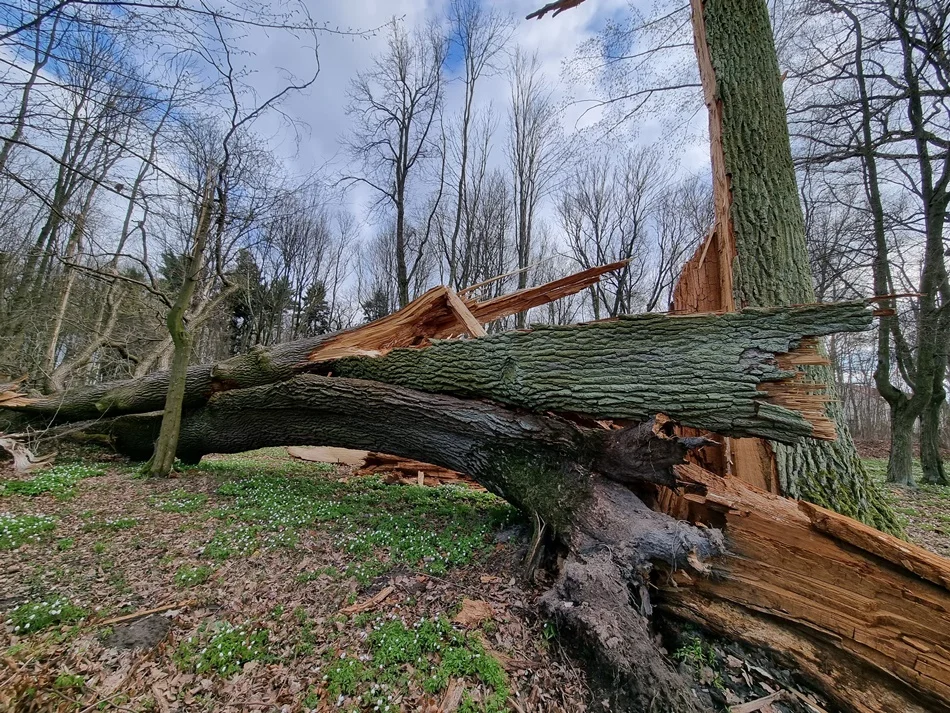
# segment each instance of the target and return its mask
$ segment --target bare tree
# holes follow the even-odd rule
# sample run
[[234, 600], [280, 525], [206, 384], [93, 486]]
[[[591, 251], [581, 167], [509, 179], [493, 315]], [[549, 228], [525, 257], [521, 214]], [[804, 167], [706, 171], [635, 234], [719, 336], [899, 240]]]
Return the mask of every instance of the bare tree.
[[[489, 76], [498, 71], [497, 61], [509, 39], [513, 28], [510, 17], [489, 9], [477, 0], [452, 0], [448, 10], [450, 26], [449, 42], [456, 52], [461, 53], [463, 68], [461, 79], [464, 89], [456, 146], [457, 176], [454, 215], [447, 240], [442, 241], [449, 269], [448, 284], [458, 290], [465, 285], [466, 278], [459, 278], [459, 264], [465, 260], [460, 254], [459, 238], [472, 204], [468, 197], [469, 179], [470, 144], [474, 125], [474, 102], [476, 85], [483, 76]], [[487, 153], [487, 146], [482, 149], [482, 176]]]
[[670, 180], [664, 169], [661, 156], [656, 150], [636, 149], [624, 153], [618, 160], [606, 155], [585, 161], [576, 169], [561, 189], [558, 210], [571, 253], [582, 267], [587, 268], [623, 260], [627, 261], [626, 267], [607, 275], [590, 289], [593, 314], [595, 319], [634, 312], [636, 303], [649, 302], [648, 310], [657, 304], [660, 290], [651, 290], [651, 299], [640, 293], [647, 268], [647, 252], [654, 242], [656, 212], [663, 192], [670, 189]]
[[354, 127], [348, 143], [351, 154], [361, 163], [362, 174], [345, 176], [344, 181], [362, 183], [378, 193], [379, 201], [394, 211], [394, 266], [398, 305], [403, 306], [410, 301], [410, 287], [420, 268], [428, 234], [426, 229], [410, 256], [410, 243], [413, 237], [409, 224], [411, 184], [419, 178], [425, 161], [443, 154], [438, 139], [444, 88], [443, 66], [447, 48], [445, 37], [434, 24], [409, 33], [397, 20], [388, 26], [387, 51], [375, 58], [372, 70], [358, 75], [351, 85], [348, 113], [354, 119]]
[[[540, 200], [552, 189], [566, 153], [566, 147], [560, 127], [560, 114], [554, 101], [552, 88], [543, 75], [536, 55], [528, 56], [519, 48], [515, 53], [509, 73], [510, 103], [509, 108], [509, 167], [513, 178], [515, 238], [519, 290], [527, 286], [528, 276], [527, 268], [531, 265], [533, 225]], [[525, 314], [517, 317], [518, 327], [525, 325]]]
[[[820, 4], [806, 35], [808, 65], [802, 81], [809, 85], [793, 115], [808, 149], [807, 160], [835, 178], [837, 184], [859, 189], [860, 209], [867, 215], [873, 238], [872, 263], [873, 289], [879, 296], [908, 291], [921, 294], [909, 307], [886, 298], [883, 305], [894, 313], [879, 322], [875, 382], [891, 411], [891, 452], [887, 479], [900, 484], [910, 484], [914, 422], [921, 418], [921, 454], [927, 481], [947, 482], [939, 452], [939, 416], [943, 402], [950, 323], [950, 290], [944, 252], [944, 235], [950, 201], [950, 146], [944, 138], [950, 130], [950, 65], [936, 43], [947, 34], [950, 9], [946, 4], [905, 0], [873, 0], [844, 4], [829, 0]], [[913, 263], [901, 265], [905, 256], [912, 256]], [[849, 190], [838, 188], [839, 197]]]

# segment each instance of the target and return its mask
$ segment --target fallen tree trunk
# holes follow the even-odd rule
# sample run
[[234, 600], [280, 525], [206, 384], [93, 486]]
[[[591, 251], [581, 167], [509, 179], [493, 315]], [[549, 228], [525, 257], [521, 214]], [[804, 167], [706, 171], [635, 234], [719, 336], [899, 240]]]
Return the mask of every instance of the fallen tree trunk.
[[[722, 551], [717, 531], [697, 528], [651, 510], [620, 482], [673, 483], [672, 467], [703, 440], [675, 439], [669, 423], [659, 420], [617, 431], [583, 427], [557, 416], [510, 410], [490, 403], [417, 392], [385, 384], [303, 374], [287, 382], [218, 394], [204, 407], [182, 417], [179, 457], [194, 462], [207, 453], [235, 452], [267, 446], [315, 444], [389, 452], [468, 473], [480, 483], [532, 516], [567, 549], [564, 576], [544, 601], [566, 629], [572, 631], [598, 665], [594, 668], [613, 684], [608, 691], [615, 710], [684, 713], [701, 710], [683, 679], [675, 672], [655, 644], [649, 627], [646, 576], [656, 563], [673, 570], [701, 571], [704, 561]], [[127, 415], [88, 423], [86, 433], [109, 434], [120, 451], [137, 458], [147, 458], [160, 425], [160, 413]], [[633, 606], [627, 592], [633, 591], [640, 600]]]
[[[341, 376], [390, 383], [424, 391], [483, 398], [522, 407], [580, 414], [595, 418], [644, 420], [661, 411], [683, 424], [727, 435], [758, 435], [789, 443], [803, 437], [834, 439], [834, 428], [825, 415], [825, 399], [820, 385], [800, 383], [799, 365], [820, 361], [811, 338], [837, 332], [861, 330], [869, 326], [873, 313], [864, 303], [844, 303], [731, 313], [682, 316], [649, 314], [568, 327], [545, 327], [466, 340], [439, 341], [424, 349], [393, 349], [383, 356], [339, 357], [339, 343], [295, 343], [190, 371], [189, 406], [200, 406], [222, 384], [235, 388], [287, 379], [304, 369]], [[108, 403], [91, 404], [90, 392], [60, 399], [60, 420], [103, 413], [154, 410], [160, 405], [161, 374], [111, 388]], [[29, 401], [16, 407], [29, 413], [50, 408], [50, 401]], [[353, 353], [354, 345], [348, 345], [341, 353]]]
[[[626, 260], [582, 271], [548, 283], [482, 302], [462, 300], [445, 286], [433, 288], [404, 308], [377, 321], [352, 329], [296, 341], [268, 348], [256, 347], [248, 352], [215, 364], [196, 365], [189, 368], [186, 380], [184, 408], [201, 407], [214, 393], [272, 383], [287, 379], [317, 363], [354, 355], [381, 356], [395, 347], [423, 347], [432, 339], [462, 335], [481, 336], [478, 325], [486, 324], [580, 291], [598, 282], [601, 276], [625, 266]], [[158, 371], [141, 378], [101, 384], [35, 397], [19, 393], [16, 388], [20, 381], [5, 385], [0, 392], [0, 407], [32, 416], [64, 422], [128, 413], [143, 413], [163, 408], [168, 388], [168, 371]]]
[[437, 342], [425, 350], [398, 349], [381, 358], [353, 357], [323, 364], [324, 369], [336, 375], [391, 383], [425, 391], [488, 399], [532, 409], [577, 413], [596, 418], [643, 420], [660, 411], [682, 424], [730, 435], [760, 435], [788, 443], [802, 437], [834, 439], [834, 427], [825, 416], [824, 388], [800, 383], [796, 366], [821, 361], [808, 337], [865, 329], [873, 313], [862, 303], [842, 303], [714, 315], [677, 316], [646, 314], [568, 327], [540, 327], [528, 332], [511, 332], [473, 340]]
[[[303, 374], [288, 382], [216, 395], [205, 407], [184, 416], [179, 455], [192, 461], [209, 452], [231, 452], [272, 445], [315, 444], [384, 451], [464, 472], [531, 515], [567, 548], [556, 586], [543, 597], [543, 605], [594, 662], [592, 673], [610, 694], [614, 711], [694, 711], [700, 707], [657, 651], [648, 627], [651, 606], [775, 653], [846, 711], [857, 713], [917, 713], [950, 710], [950, 565], [943, 559], [832, 512], [758, 491], [734, 479], [719, 478], [693, 465], [676, 464], [704, 441], [672, 438], [672, 424], [662, 419], [620, 430], [586, 427], [559, 416], [511, 410], [491, 403], [418, 392], [379, 383]], [[110, 435], [123, 453], [147, 458], [161, 415], [126, 415], [86, 425], [87, 431]], [[624, 483], [634, 486], [659, 512], [649, 509]]]

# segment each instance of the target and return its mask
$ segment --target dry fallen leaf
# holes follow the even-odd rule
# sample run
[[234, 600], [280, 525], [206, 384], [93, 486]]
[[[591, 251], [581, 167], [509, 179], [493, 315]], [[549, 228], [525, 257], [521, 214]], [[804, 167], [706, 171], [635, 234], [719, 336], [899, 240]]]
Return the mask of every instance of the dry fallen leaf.
[[456, 616], [453, 621], [467, 627], [472, 626], [476, 626], [486, 619], [491, 619], [494, 613], [489, 603], [482, 600], [472, 600], [465, 597], [462, 602], [462, 606], [460, 611]]

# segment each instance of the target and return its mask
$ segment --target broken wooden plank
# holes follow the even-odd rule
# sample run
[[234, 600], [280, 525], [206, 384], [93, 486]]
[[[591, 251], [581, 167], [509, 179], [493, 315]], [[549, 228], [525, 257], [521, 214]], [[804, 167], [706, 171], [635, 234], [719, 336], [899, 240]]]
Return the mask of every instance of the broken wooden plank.
[[472, 303], [469, 306], [472, 313], [482, 325], [504, 317], [526, 311], [534, 307], [545, 305], [563, 297], [575, 294], [598, 282], [603, 275], [620, 269], [627, 265], [628, 261], [624, 260], [602, 266], [594, 267], [536, 287], [528, 288], [482, 302]]
[[395, 590], [395, 586], [389, 585], [367, 600], [342, 608], [339, 613], [350, 615], [362, 613], [374, 609], [386, 600]]
[[303, 446], [291, 446], [286, 449], [288, 454], [292, 457], [310, 462], [315, 462], [356, 466], [362, 466], [369, 452], [365, 451], [342, 448]]
[[664, 489], [656, 507], [669, 514], [696, 523], [722, 528], [730, 554], [713, 562], [713, 575], [706, 578], [672, 576], [678, 587], [659, 582], [658, 607], [729, 636], [778, 652], [834, 697], [841, 709], [858, 713], [950, 711], [950, 561], [826, 509], [756, 490], [736, 478], [717, 476], [693, 464], [675, 467], [683, 489], [676, 492]]
[[464, 301], [451, 289], [447, 289], [446, 296], [449, 307], [458, 319], [465, 327], [470, 337], [479, 337], [486, 336], [487, 332], [484, 328], [474, 316]]

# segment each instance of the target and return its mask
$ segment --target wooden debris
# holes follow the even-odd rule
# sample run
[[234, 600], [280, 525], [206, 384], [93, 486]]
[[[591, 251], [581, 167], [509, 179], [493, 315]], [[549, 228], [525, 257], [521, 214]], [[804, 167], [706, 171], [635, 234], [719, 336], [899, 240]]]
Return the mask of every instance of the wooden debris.
[[14, 408], [24, 403], [27, 398], [20, 390], [20, 385], [26, 381], [27, 375], [20, 376], [20, 378], [8, 383], [0, 383], [0, 408]]
[[771, 705], [772, 703], [786, 699], [788, 697], [783, 689], [759, 699], [730, 707], [730, 713], [758, 713], [762, 711], [767, 711], [774, 710]]
[[436, 486], [449, 484], [484, 490], [476, 481], [464, 474], [432, 464], [376, 452], [368, 452], [357, 470], [357, 475], [366, 475], [379, 474], [384, 476], [385, 482], [392, 483]]
[[464, 688], [463, 682], [459, 679], [455, 678], [451, 681], [438, 707], [438, 713], [453, 713], [458, 709], [461, 704]]
[[950, 561], [824, 508], [764, 493], [732, 477], [723, 478], [692, 464], [675, 467], [683, 489], [677, 492], [665, 490], [658, 502], [659, 509], [683, 520], [724, 529], [730, 555], [713, 562], [713, 576], [702, 578], [671, 575], [676, 587], [659, 581], [658, 607], [752, 645], [766, 647], [795, 662], [799, 669], [847, 711], [862, 713], [950, 711]]
[[286, 449], [289, 456], [305, 461], [356, 466], [363, 465], [368, 454], [366, 451], [332, 447], [291, 446]]
[[548, 304], [556, 300], [576, 293], [598, 282], [603, 275], [620, 269], [627, 265], [628, 261], [624, 260], [588, 269], [536, 287], [529, 288], [482, 302], [476, 302], [469, 305], [471, 312], [481, 324], [485, 324], [503, 317], [523, 312], [531, 308]]
[[49, 453], [42, 456], [36, 456], [33, 452], [17, 439], [10, 437], [0, 436], [0, 448], [6, 451], [13, 458], [15, 471], [21, 473], [26, 473], [47, 467], [51, 464], [56, 455], [56, 452]]
[[466, 301], [444, 285], [433, 288], [402, 309], [377, 321], [331, 337], [312, 351], [309, 356], [310, 362], [326, 362], [349, 356], [381, 356], [398, 347], [422, 347], [428, 345], [432, 339], [445, 338], [466, 334], [473, 337], [485, 336], [484, 324], [546, 304], [580, 291], [599, 281], [603, 275], [624, 267], [626, 260], [608, 265], [588, 269], [539, 286], [523, 290], [483, 302]]
[[193, 603], [191, 600], [178, 603], [173, 603], [149, 609], [139, 611], [129, 614], [109, 619], [98, 623], [100, 626], [104, 626], [132, 620], [158, 613], [175, 609], [186, 608]]
[[396, 589], [391, 585], [386, 587], [368, 600], [345, 607], [340, 610], [340, 613], [349, 615], [362, 613], [374, 609], [386, 600]]
[[449, 307], [458, 319], [465, 327], [470, 337], [477, 337], [486, 336], [487, 332], [471, 312], [467, 304], [453, 291], [447, 289], [446, 294], [447, 302]]

